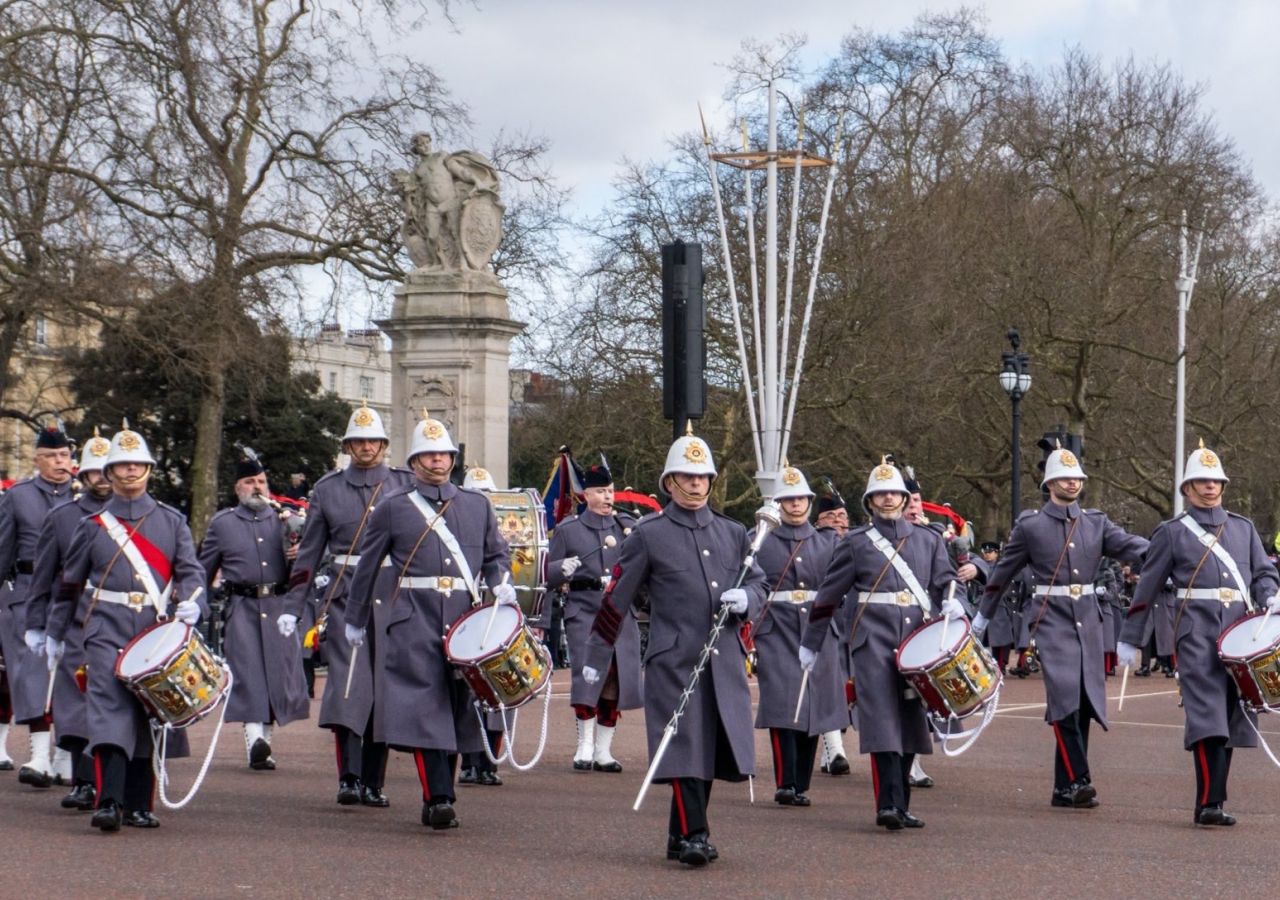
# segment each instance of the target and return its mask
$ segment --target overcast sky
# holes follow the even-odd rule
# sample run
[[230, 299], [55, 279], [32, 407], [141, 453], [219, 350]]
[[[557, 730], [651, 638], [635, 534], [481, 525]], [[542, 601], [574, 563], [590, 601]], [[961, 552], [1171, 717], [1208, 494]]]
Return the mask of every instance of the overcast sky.
[[[855, 28], [898, 32], [924, 10], [950, 10], [959, 5], [905, 0], [702, 0], [631, 2], [596, 0], [480, 0], [481, 6], [457, 9], [457, 32], [432, 26], [407, 36], [399, 48], [434, 66], [457, 98], [470, 106], [479, 146], [499, 128], [528, 128], [551, 140], [550, 165], [562, 184], [574, 190], [574, 211], [593, 215], [609, 200], [610, 182], [624, 156], [638, 160], [663, 158], [669, 137], [697, 127], [697, 102], [715, 111], [729, 77], [723, 66], [735, 56], [744, 38], [768, 41], [789, 30], [808, 35], [807, 56], [817, 62], [834, 56], [841, 38]], [[1223, 131], [1232, 137], [1272, 199], [1280, 197], [1280, 119], [1275, 113], [1280, 77], [1280, 3], [1259, 0], [993, 0], [981, 6], [1010, 63], [1046, 67], [1060, 60], [1065, 47], [1077, 44], [1108, 61], [1128, 57], [1169, 62], [1186, 80], [1206, 85], [1205, 102]]]

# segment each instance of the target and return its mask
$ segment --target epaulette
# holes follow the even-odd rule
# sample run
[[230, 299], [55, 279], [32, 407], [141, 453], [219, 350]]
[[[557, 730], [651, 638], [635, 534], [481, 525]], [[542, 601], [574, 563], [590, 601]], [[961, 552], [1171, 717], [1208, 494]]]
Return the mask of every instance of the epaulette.
[[850, 527], [846, 533], [846, 537], [855, 533], [867, 533], [872, 527], [871, 523], [867, 523], [862, 525]]
[[615, 518], [625, 527], [633, 527], [638, 520], [633, 516], [625, 512], [615, 512]]
[[210, 520], [210, 523], [235, 512], [238, 507], [229, 507], [217, 511]]
[[636, 523], [633, 530], [638, 529], [654, 521], [662, 519], [663, 515], [661, 511], [653, 511], [641, 517]]
[[345, 470], [341, 469], [334, 469], [321, 476], [316, 482], [313, 489], [326, 481], [331, 479], [341, 474]]
[[1021, 521], [1022, 519], [1037, 515], [1040, 511], [1038, 508], [1024, 509], [1018, 516], [1016, 521]]
[[[157, 506], [175, 515], [184, 522], [187, 521], [187, 516], [178, 509], [162, 501], [157, 500]], [[216, 519], [218, 514], [214, 514]]]

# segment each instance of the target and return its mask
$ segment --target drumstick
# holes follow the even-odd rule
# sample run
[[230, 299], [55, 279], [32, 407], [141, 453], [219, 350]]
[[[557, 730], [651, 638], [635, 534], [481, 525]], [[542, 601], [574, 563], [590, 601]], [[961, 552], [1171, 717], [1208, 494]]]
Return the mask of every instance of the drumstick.
[[352, 650], [349, 662], [348, 675], [346, 681], [343, 698], [345, 700], [349, 699], [350, 690], [355, 669], [355, 663], [357, 658], [359, 646], [354, 644], [351, 649]]
[[[488, 646], [487, 642], [490, 634], [491, 629], [496, 619], [498, 609], [501, 604], [497, 601], [495, 596], [495, 601], [482, 638], [481, 645]], [[509, 579], [509, 572], [504, 571], [501, 584], [507, 584]]]
[[599, 547], [593, 549], [580, 558], [580, 562], [584, 561], [594, 555], [606, 549], [612, 548], [616, 546], [617, 542], [616, 538], [612, 535], [607, 535], [604, 539], [603, 544]]
[[1117, 711], [1121, 711], [1123, 708], [1127, 684], [1127, 680], [1129, 676], [1130, 666], [1126, 665], [1122, 674], [1120, 693]]
[[[944, 622], [942, 630], [938, 649], [943, 650], [946, 646], [946, 638], [949, 622], [949, 618], [944, 614]], [[950, 585], [947, 601], [954, 599], [956, 583], [953, 579]]]
[[51, 710], [52, 699], [57, 671], [56, 664], [50, 671], [49, 683], [48, 684], [44, 709], [45, 714], [48, 715]]
[[1258, 640], [1262, 633], [1272, 612], [1272, 608], [1268, 605], [1267, 609], [1252, 638], [1255, 643]]
[[804, 669], [803, 673], [796, 705], [795, 713], [793, 717], [793, 723], [798, 722], [810, 672], [810, 670]]

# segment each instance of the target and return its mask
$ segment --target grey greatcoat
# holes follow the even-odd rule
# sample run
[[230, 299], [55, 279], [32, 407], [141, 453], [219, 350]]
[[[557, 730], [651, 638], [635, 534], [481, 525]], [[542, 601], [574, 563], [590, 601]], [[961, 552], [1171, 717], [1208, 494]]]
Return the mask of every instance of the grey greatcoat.
[[[375, 638], [382, 661], [375, 684], [374, 739], [399, 748], [435, 749], [450, 752], [475, 752], [481, 750], [481, 731], [472, 707], [474, 696], [444, 654], [444, 637], [451, 626], [472, 607], [472, 599], [462, 582], [460, 565], [434, 530], [425, 534], [429, 523], [409, 496], [414, 492], [425, 498], [435, 511], [431, 518], [443, 510], [443, 521], [456, 540], [472, 577], [497, 586], [509, 573], [508, 546], [499, 531], [492, 507], [484, 493], [447, 484], [434, 486], [418, 482], [380, 501], [371, 515], [348, 598], [347, 621], [355, 627], [366, 627], [374, 605], [389, 606], [383, 626]], [[388, 598], [375, 597], [375, 583], [383, 560], [389, 558], [396, 577], [453, 578], [450, 591], [395, 586]]]
[[[801, 636], [809, 618], [819, 586], [833, 556], [837, 540], [833, 531], [818, 530], [808, 523], [796, 526], [783, 523], [768, 534], [757, 556], [771, 600], [753, 621], [752, 632], [757, 653], [759, 694], [755, 724], [757, 728], [787, 728], [817, 735], [848, 726], [849, 718], [844, 689], [846, 677], [837, 653], [822, 654], [810, 675], [797, 722], [796, 707], [802, 675], [798, 657]], [[835, 642], [840, 641], [834, 618], [828, 623]]]
[[[1252, 597], [1254, 604], [1262, 606], [1280, 590], [1280, 576], [1267, 557], [1252, 521], [1221, 508], [1203, 509], [1192, 506], [1180, 516], [1160, 524], [1155, 530], [1122, 634], [1123, 641], [1139, 646], [1152, 612], [1152, 603], [1170, 576], [1176, 589], [1234, 589]], [[1236, 687], [1217, 655], [1217, 642], [1224, 629], [1248, 613], [1248, 600], [1238, 599], [1225, 603], [1218, 599], [1182, 599], [1181, 593], [1175, 603], [1176, 666], [1185, 710], [1184, 748], [1188, 749], [1204, 738], [1226, 737], [1231, 747], [1256, 747], [1256, 737], [1237, 701]], [[1213, 536], [1230, 555], [1247, 585], [1238, 585], [1228, 569], [1181, 521], [1187, 515]]]
[[0, 650], [7, 669], [14, 721], [21, 722], [43, 717], [48, 680], [48, 672], [44, 658], [30, 656], [24, 641], [27, 597], [31, 585], [38, 542], [44, 520], [53, 509], [72, 501], [72, 485], [70, 481], [55, 486], [37, 475], [17, 483], [0, 498]]
[[[293, 568], [284, 610], [299, 618], [299, 632], [313, 591], [312, 583], [326, 558], [332, 557], [330, 583], [320, 591], [320, 603], [316, 614], [328, 616], [323, 647], [328, 670], [317, 724], [326, 728], [341, 726], [363, 735], [372, 715], [374, 698], [374, 660], [366, 645], [357, 656], [349, 695], [344, 697], [350, 667], [351, 647], [346, 641], [344, 628], [350, 582], [359, 559], [359, 544], [368, 526], [368, 517], [381, 501], [415, 481], [408, 470], [381, 465], [365, 469], [352, 466], [330, 472], [317, 481], [310, 499], [303, 536]], [[375, 591], [379, 599], [390, 596], [389, 587], [394, 575], [388, 565], [377, 580]], [[374, 605], [375, 632], [385, 626], [385, 604]]]
[[[650, 604], [649, 640], [646, 653], [644, 702], [648, 748], [654, 754], [720, 611], [720, 596], [734, 585], [750, 547], [745, 527], [705, 507], [690, 511], [671, 501], [660, 515], [643, 517], [623, 545], [618, 574], [605, 598], [587, 643], [587, 664], [602, 672], [607, 669], [622, 618], [646, 587]], [[678, 778], [742, 780], [754, 773], [754, 735], [743, 645], [735, 633], [744, 620], [759, 611], [765, 592], [763, 572], [753, 562], [742, 584], [750, 599], [746, 616], [731, 614], [654, 777], [660, 782]], [[717, 729], [722, 729], [732, 754], [731, 766], [716, 766]]]
[[309, 704], [301, 658], [301, 635], [297, 632], [287, 638], [281, 635], [276, 621], [284, 610], [284, 594], [289, 579], [289, 565], [285, 557], [283, 529], [277, 513], [269, 507], [256, 511], [242, 504], [215, 514], [199, 550], [199, 559], [208, 576], [210, 590], [219, 571], [227, 595], [225, 611], [224, 654], [235, 678], [226, 716], [227, 721], [284, 724], [309, 717]]
[[[622, 512], [608, 517], [586, 511], [556, 525], [548, 551], [547, 576], [548, 592], [567, 585], [567, 595], [564, 607], [564, 624], [570, 655], [572, 679], [570, 701], [573, 705], [597, 706], [606, 680], [602, 677], [594, 685], [587, 684], [580, 674], [586, 658], [586, 643], [604, 595], [602, 577], [610, 576], [621, 554], [622, 544], [637, 522]], [[642, 705], [642, 689], [640, 655], [640, 634], [634, 611], [629, 609], [620, 628], [613, 659], [618, 675], [618, 709], [635, 709]], [[560, 568], [565, 558], [576, 556], [583, 561], [571, 578], [566, 578]], [[616, 541], [615, 547], [607, 547], [604, 542], [611, 534]], [[608, 672], [607, 666], [599, 672]]]
[[992, 647], [1025, 647], [1023, 614], [1031, 593], [1031, 586], [1029, 577], [1025, 569], [1016, 573], [1002, 591], [990, 619], [986, 634], [987, 644]]
[[[95, 517], [81, 519], [73, 535], [61, 582], [50, 609], [47, 632], [57, 640], [64, 640], [79, 605], [85, 606], [84, 642], [88, 677], [87, 708], [90, 753], [99, 745], [117, 745], [131, 758], [150, 757], [152, 748], [146, 711], [128, 688], [113, 674], [119, 653], [137, 635], [157, 621], [156, 609], [149, 604], [139, 607], [100, 601], [95, 603], [90, 585], [117, 592], [138, 591], [139, 584], [131, 563]], [[111, 498], [105, 507], [131, 532], [141, 536], [155, 548], [162, 560], [149, 561], [156, 583], [162, 588], [171, 581], [173, 586], [169, 615], [179, 600], [188, 598], [205, 585], [205, 572], [199, 564], [185, 516], [145, 494], [135, 499]], [[169, 738], [168, 755], [172, 758], [186, 753], [185, 732], [178, 731]], [[208, 616], [208, 607], [202, 591], [199, 601], [203, 616]]]
[[[73, 502], [59, 506], [48, 515], [41, 532], [27, 604], [26, 629], [46, 630], [50, 601], [61, 582], [63, 568], [69, 556], [71, 540], [81, 519], [98, 512], [105, 503], [86, 493], [77, 496]], [[65, 637], [66, 646], [54, 684], [52, 715], [58, 738], [71, 737], [87, 740], [89, 736], [85, 696], [78, 687], [75, 676], [76, 671], [85, 661], [83, 626], [87, 603], [82, 599], [75, 612]]]
[[857, 718], [861, 752], [932, 753], [932, 742], [923, 705], [901, 676], [896, 663], [896, 651], [904, 639], [925, 622], [925, 615], [913, 600], [908, 604], [861, 603], [861, 593], [905, 593], [909, 587], [883, 554], [872, 542], [870, 532], [873, 527], [893, 545], [928, 594], [935, 615], [953, 583], [958, 597], [965, 588], [958, 580], [943, 538], [932, 528], [912, 524], [904, 519], [891, 520], [875, 517], [871, 524], [852, 529], [838, 546], [823, 581], [801, 643], [815, 652], [821, 651], [828, 637], [828, 625], [845, 596], [857, 609], [850, 636], [853, 674], [857, 695]]
[[1039, 511], [1028, 511], [1018, 519], [996, 565], [979, 611], [990, 620], [1005, 584], [1024, 567], [1028, 567], [1038, 591], [1047, 586], [1071, 590], [1070, 596], [1034, 594], [1024, 610], [1041, 662], [1047, 696], [1046, 721], [1057, 722], [1080, 709], [1082, 683], [1097, 720], [1106, 729], [1106, 712], [1103, 615], [1093, 585], [1103, 556], [1128, 561], [1139, 561], [1147, 550], [1147, 539], [1125, 532], [1098, 509], [1081, 509], [1077, 502], [1065, 507], [1049, 500]]

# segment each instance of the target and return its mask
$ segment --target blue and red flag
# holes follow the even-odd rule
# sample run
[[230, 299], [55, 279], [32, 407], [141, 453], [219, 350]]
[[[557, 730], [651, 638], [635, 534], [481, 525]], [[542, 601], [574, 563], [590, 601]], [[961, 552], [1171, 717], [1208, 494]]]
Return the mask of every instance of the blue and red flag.
[[554, 463], [546, 486], [542, 492], [548, 530], [553, 529], [557, 522], [573, 514], [576, 510], [583, 492], [582, 482], [583, 476], [582, 470], [572, 458], [570, 449], [566, 446], [561, 446], [557, 460]]

